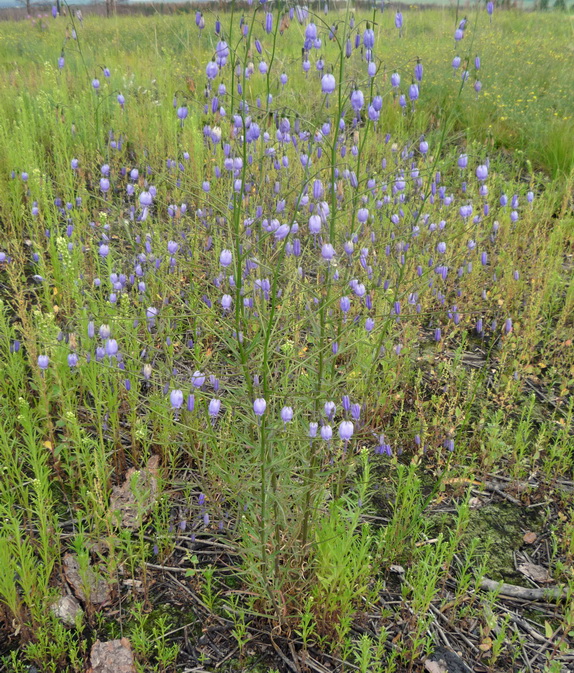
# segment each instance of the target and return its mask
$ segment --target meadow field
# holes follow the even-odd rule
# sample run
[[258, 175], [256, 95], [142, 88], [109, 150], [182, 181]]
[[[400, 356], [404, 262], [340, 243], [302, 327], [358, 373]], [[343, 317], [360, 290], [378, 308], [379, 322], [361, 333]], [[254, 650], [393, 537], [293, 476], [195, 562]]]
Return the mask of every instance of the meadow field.
[[310, 9], [269, 2], [173, 16], [83, 17], [67, 7], [54, 15], [0, 25], [0, 670], [18, 673], [262, 671], [394, 673], [424, 671], [563, 673], [574, 670], [574, 30], [572, 13], [505, 11], [481, 1], [469, 9]]

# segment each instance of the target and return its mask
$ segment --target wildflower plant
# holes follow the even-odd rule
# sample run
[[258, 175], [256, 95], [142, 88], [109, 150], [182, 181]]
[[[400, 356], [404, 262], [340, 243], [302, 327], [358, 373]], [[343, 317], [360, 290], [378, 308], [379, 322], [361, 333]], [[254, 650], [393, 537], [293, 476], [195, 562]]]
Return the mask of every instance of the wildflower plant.
[[[6, 230], [0, 258], [0, 451], [7, 478], [0, 483], [0, 603], [29, 643], [56, 628], [49, 609], [52, 587], [68, 543], [57, 531], [69, 525], [98, 550], [99, 573], [113, 584], [125, 568], [149, 590], [148, 574], [176, 549], [178, 535], [224, 541], [240, 559], [234, 571], [254, 615], [263, 616], [275, 632], [303, 634], [304, 644], [323, 639], [328, 649], [369, 662], [368, 643], [350, 646], [352, 618], [377, 603], [378, 565], [411, 560], [424, 530], [425, 501], [416, 471], [421, 460], [435, 460], [442, 470], [486, 441], [470, 420], [488, 376], [466, 375], [460, 361], [471, 338], [500, 369], [499, 401], [510, 404], [520, 393], [513, 371], [530, 365], [540, 309], [557, 316], [554, 327], [562, 335], [571, 321], [572, 298], [555, 260], [572, 237], [561, 224], [549, 235], [544, 226], [559, 199], [530, 173], [527, 181], [512, 180], [492, 146], [455, 134], [458, 105], [479, 106], [488, 93], [489, 63], [482, 55], [483, 33], [496, 25], [492, 2], [447, 29], [438, 62], [413, 49], [408, 12], [353, 11], [351, 3], [322, 15], [302, 6], [267, 1], [241, 10], [234, 1], [224, 16], [198, 12], [192, 29], [197, 51], [164, 48], [161, 65], [173, 75], [163, 78], [101, 58], [89, 22], [76, 22], [43, 75], [55, 92], [53, 100], [41, 89], [19, 94], [22, 105], [6, 106], [7, 117], [32, 138], [2, 149], [2, 164], [15, 174], [4, 179]], [[420, 568], [409, 572], [411, 600], [426, 613], [455, 551], [443, 537], [422, 559], [435, 574], [425, 593]], [[377, 467], [399, 474], [389, 521], [380, 532], [368, 523]], [[247, 642], [245, 616], [235, 599], [226, 604], [241, 653]], [[201, 575], [211, 611], [223, 597], [216, 565]], [[440, 74], [452, 101], [439, 115], [428, 111]], [[553, 464], [567, 470], [554, 444], [572, 439], [549, 431], [543, 437]], [[445, 394], [427, 393], [427, 353], [441, 361], [431, 372]], [[518, 472], [527, 459], [524, 441], [514, 449]], [[54, 103], [62, 123], [35, 109]], [[144, 648], [143, 617], [136, 609], [138, 645]], [[412, 637], [421, 654], [427, 622]], [[410, 467], [397, 466], [398, 454], [416, 456]], [[546, 281], [536, 257], [556, 272]], [[534, 285], [543, 285], [543, 300], [532, 297]], [[527, 236], [532, 249], [516, 256]], [[497, 447], [507, 441], [486, 430]], [[457, 365], [443, 364], [452, 349]], [[13, 130], [0, 123], [3, 141]], [[185, 38], [171, 24], [177, 45]], [[164, 648], [163, 625], [157, 638]]]

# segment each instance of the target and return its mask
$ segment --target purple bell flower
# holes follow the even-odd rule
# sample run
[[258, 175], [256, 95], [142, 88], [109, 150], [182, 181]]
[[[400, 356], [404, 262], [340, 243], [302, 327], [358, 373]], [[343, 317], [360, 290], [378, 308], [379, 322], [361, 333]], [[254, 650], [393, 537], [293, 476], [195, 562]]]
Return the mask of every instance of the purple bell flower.
[[216, 418], [220, 411], [221, 405], [221, 400], [214, 398], [215, 399], [211, 399], [208, 408], [208, 412], [210, 416], [214, 419]]
[[478, 180], [483, 181], [487, 179], [488, 175], [488, 169], [486, 165], [479, 165], [476, 170], [476, 176]]
[[264, 398], [258, 398], [254, 401], [253, 406], [254, 412], [256, 416], [262, 416], [265, 412], [267, 405], [267, 404]]
[[170, 396], [170, 402], [173, 410], [178, 410], [182, 407], [184, 400], [184, 396], [182, 391], [178, 389], [171, 391]]
[[205, 381], [205, 375], [198, 371], [195, 371], [191, 378], [192, 385], [197, 388], [201, 388], [204, 385]]
[[360, 208], [357, 213], [357, 218], [360, 223], [363, 224], [368, 221], [369, 214], [369, 210], [366, 208]]
[[311, 234], [316, 234], [320, 233], [321, 229], [321, 217], [318, 215], [312, 215], [309, 219], [309, 229]]
[[332, 438], [332, 427], [329, 425], [325, 425], [321, 427], [321, 432], [320, 430], [321, 438], [325, 441], [330, 441]]
[[344, 421], [340, 423], [339, 432], [339, 436], [344, 442], [348, 442], [351, 438], [354, 432], [354, 424], [350, 421]]
[[231, 264], [232, 260], [232, 252], [229, 250], [225, 249], [221, 251], [220, 258], [220, 262], [221, 266], [226, 267], [227, 267]]
[[373, 122], [377, 122], [380, 118], [380, 111], [378, 111], [371, 103], [368, 108], [368, 115], [369, 119]]
[[346, 58], [350, 58], [352, 54], [352, 44], [350, 39], [347, 39], [345, 49], [345, 54]]
[[325, 414], [329, 420], [332, 420], [334, 416], [336, 410], [336, 406], [334, 402], [332, 401], [327, 401], [324, 406], [324, 410]]
[[369, 27], [369, 24], [367, 24], [367, 27], [363, 34], [363, 43], [366, 49], [373, 49], [375, 41], [375, 37], [373, 29]]
[[216, 62], [212, 61], [211, 61], [207, 64], [206, 69], [206, 73], [208, 80], [212, 80], [216, 78], [219, 71], [219, 68]]
[[333, 246], [329, 243], [324, 243], [322, 246], [321, 254], [322, 254], [323, 259], [328, 260], [326, 261], [331, 261], [335, 255], [335, 251]]
[[355, 89], [351, 94], [350, 100], [352, 108], [357, 112], [358, 112], [363, 108], [364, 104], [364, 95], [361, 90]]
[[114, 357], [118, 352], [118, 345], [116, 340], [111, 338], [106, 340], [105, 347], [105, 353], [110, 357]]
[[306, 40], [309, 40], [314, 42], [318, 35], [317, 30], [317, 26], [312, 22], [307, 25], [307, 26], [305, 30], [305, 36]]
[[150, 206], [152, 203], [153, 199], [152, 195], [150, 191], [143, 191], [140, 195], [139, 197], [139, 201], [141, 206], [146, 207]]
[[417, 65], [416, 63], [414, 71], [415, 79], [419, 82], [421, 82], [423, 78], [423, 66], [421, 62], [417, 60]]
[[331, 73], [327, 73], [323, 75], [321, 82], [322, 90], [324, 94], [328, 95], [332, 94], [335, 90], [336, 86], [336, 81], [334, 75], [330, 74]]

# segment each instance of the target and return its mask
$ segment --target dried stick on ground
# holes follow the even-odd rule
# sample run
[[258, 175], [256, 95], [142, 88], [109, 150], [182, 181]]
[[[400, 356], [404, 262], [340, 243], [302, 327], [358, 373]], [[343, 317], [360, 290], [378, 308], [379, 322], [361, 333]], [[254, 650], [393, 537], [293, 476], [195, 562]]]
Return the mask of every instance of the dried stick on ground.
[[537, 601], [555, 600], [558, 601], [565, 599], [567, 595], [567, 591], [564, 587], [544, 588], [527, 588], [494, 581], [487, 578], [483, 578], [480, 585], [483, 590], [490, 591], [496, 591], [502, 595], [526, 600]]

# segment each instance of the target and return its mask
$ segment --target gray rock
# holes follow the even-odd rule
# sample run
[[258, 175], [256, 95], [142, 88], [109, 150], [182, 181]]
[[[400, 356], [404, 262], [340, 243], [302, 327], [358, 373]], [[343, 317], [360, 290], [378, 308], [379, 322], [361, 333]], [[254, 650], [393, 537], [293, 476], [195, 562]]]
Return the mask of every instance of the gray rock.
[[456, 653], [445, 648], [439, 645], [424, 663], [425, 669], [428, 673], [474, 673]]
[[76, 625], [76, 618], [78, 614], [82, 614], [82, 610], [78, 601], [73, 596], [67, 595], [59, 598], [56, 602], [52, 604], [50, 609], [53, 613], [64, 625], [72, 627]]
[[107, 642], [96, 641], [92, 647], [90, 660], [91, 666], [89, 673], [136, 673], [130, 640], [123, 638], [121, 640], [105, 641]]

